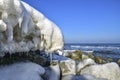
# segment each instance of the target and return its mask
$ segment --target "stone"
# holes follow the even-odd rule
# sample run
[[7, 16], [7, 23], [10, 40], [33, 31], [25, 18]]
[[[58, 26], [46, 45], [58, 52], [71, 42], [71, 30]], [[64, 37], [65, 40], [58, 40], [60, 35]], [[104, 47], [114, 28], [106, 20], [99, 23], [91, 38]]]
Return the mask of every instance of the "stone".
[[47, 66], [46, 71], [44, 75], [43, 74], [43, 79], [46, 80], [60, 80], [60, 69], [59, 64], [57, 60], [54, 60], [52, 64], [48, 67]]
[[71, 59], [76, 60], [77, 61], [82, 60], [82, 56], [83, 52], [79, 50], [74, 51], [73, 53], [69, 53]]
[[120, 80], [120, 68], [119, 67], [116, 63], [112, 62], [110, 63], [103, 64], [99, 65], [101, 64], [97, 65], [99, 64], [89, 66], [83, 69], [82, 69], [80, 74], [82, 75], [87, 74], [92, 75], [98, 78], [104, 78], [110, 80]]
[[120, 60], [119, 58], [117, 62], [118, 64], [119, 66], [120, 64]]
[[60, 61], [60, 70], [61, 68], [62, 75], [71, 75], [69, 74], [75, 75], [76, 73], [76, 64], [74, 60], [70, 59], [68, 60], [64, 60]]
[[82, 76], [74, 75], [65, 75], [67, 76], [63, 76], [62, 79], [63, 80], [106, 80], [108, 79], [98, 78], [97, 78], [91, 75], [80, 75]]
[[[22, 52], [27, 52], [31, 50], [35, 50], [39, 49], [40, 50], [44, 50], [48, 53], [58, 52], [58, 53], [62, 54], [63, 46], [64, 42], [62, 33], [59, 27], [54, 23], [47, 18], [40, 12], [35, 9], [26, 3], [20, 0], [0, 0], [0, 45], [0, 52], [4, 53], [9, 52], [9, 53]], [[2, 25], [5, 27], [1, 27]]]
[[[46, 66], [48, 63], [47, 64], [47, 59], [46, 58], [39, 55], [35, 55], [34, 57], [33, 55], [33, 60], [32, 61], [42, 66]], [[30, 55], [29, 54], [29, 56], [30, 56]]]
[[64, 52], [63, 56], [66, 56], [70, 53], [72, 53], [76, 50], [64, 50]]
[[75, 50], [74, 51], [68, 50], [64, 50], [63, 52], [64, 54], [62, 55], [68, 58], [71, 58], [72, 51], [73, 53]]
[[47, 18], [45, 18], [45, 16], [41, 13], [37, 11], [37, 10], [33, 8], [29, 5], [26, 3], [22, 1], [22, 3], [30, 14], [31, 14], [32, 18], [34, 23], [36, 24], [37, 28], [41, 30], [40, 37], [41, 35], [41, 39], [40, 42], [41, 40], [40, 46], [41, 46], [40, 50], [45, 49], [46, 52], [49, 53], [59, 50], [62, 50], [63, 48], [64, 43], [63, 38], [62, 32], [61, 31], [58, 26], [51, 21]]
[[102, 58], [103, 57], [95, 56], [94, 58], [95, 62], [99, 64], [103, 64], [104, 62]]
[[85, 59], [85, 60], [79, 62], [76, 68], [77, 68], [77, 74], [80, 74], [81, 70], [91, 65], [97, 64], [95, 62], [95, 61], [90, 58], [89, 59]]
[[91, 54], [88, 54], [88, 56], [89, 58], [94, 59], [95, 56]]
[[83, 54], [82, 56], [82, 60], [90, 58], [88, 56], [88, 55]]

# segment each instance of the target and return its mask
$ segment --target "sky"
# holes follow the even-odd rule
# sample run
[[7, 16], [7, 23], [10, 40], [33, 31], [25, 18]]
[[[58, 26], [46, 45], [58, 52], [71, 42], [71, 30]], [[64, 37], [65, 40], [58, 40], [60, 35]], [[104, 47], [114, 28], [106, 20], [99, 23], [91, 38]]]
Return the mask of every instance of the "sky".
[[57, 24], [60, 29], [61, 29], [66, 43], [120, 43], [120, 0], [22, 0], [24, 1], [33, 7], [38, 10], [45, 15], [45, 16], [56, 24]]

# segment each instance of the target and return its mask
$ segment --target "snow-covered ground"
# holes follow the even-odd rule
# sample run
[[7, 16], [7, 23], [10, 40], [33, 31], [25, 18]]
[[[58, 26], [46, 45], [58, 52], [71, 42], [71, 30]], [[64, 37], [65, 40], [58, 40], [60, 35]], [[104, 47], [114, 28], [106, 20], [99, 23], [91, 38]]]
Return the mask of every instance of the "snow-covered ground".
[[4, 66], [0, 66], [0, 80], [43, 80], [40, 75], [44, 74], [45, 72], [44, 68], [37, 64], [30, 62], [20, 62], [22, 63], [17, 63], [10, 65]]

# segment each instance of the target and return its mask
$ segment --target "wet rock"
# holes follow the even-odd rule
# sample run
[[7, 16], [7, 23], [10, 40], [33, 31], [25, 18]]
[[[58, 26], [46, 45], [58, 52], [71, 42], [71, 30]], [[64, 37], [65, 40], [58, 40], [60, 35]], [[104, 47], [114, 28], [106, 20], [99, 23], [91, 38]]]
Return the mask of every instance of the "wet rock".
[[104, 63], [102, 58], [98, 56], [94, 57], [95, 62], [99, 64], [103, 64]]
[[120, 60], [119, 58], [117, 62], [120, 67]]
[[92, 59], [94, 59], [94, 56], [92, 54], [88, 54], [88, 57]]
[[68, 58], [71, 58], [72, 57], [72, 53], [68, 52], [67, 54], [66, 52], [64, 56]]
[[64, 50], [64, 52], [63, 56], [66, 56], [70, 54], [68, 53], [72, 53], [76, 51], [74, 50]]
[[20, 52], [22, 53], [16, 53], [12, 54], [6, 53], [6, 55], [5, 56], [0, 58], [0, 63], [1, 65], [5, 65], [14, 63], [24, 61], [31, 61], [41, 65], [42, 66], [49, 66], [50, 64], [50, 63], [47, 58], [40, 55], [41, 54], [36, 53], [36, 51], [34, 52], [27, 52], [29, 53], [23, 52], [24, 53]]
[[76, 51], [72, 53], [71, 58], [71, 59], [78, 60], [82, 60], [82, 56], [83, 52], [79, 50], [76, 50]]
[[94, 59], [96, 63], [101, 64], [109, 63], [113, 61], [113, 59], [111, 58], [105, 58], [98, 56], [96, 56], [92, 59]]
[[33, 62], [34, 62], [40, 65], [45, 66], [47, 65], [47, 59], [46, 58], [39, 55], [35, 55], [34, 57], [33, 55]]
[[74, 50], [72, 51], [66, 51], [64, 55], [65, 57], [70, 58], [76, 61], [84, 60], [85, 59], [90, 58], [81, 51], [79, 50]]
[[112, 62], [114, 60], [111, 58], [102, 58], [106, 64], [107, 63]]

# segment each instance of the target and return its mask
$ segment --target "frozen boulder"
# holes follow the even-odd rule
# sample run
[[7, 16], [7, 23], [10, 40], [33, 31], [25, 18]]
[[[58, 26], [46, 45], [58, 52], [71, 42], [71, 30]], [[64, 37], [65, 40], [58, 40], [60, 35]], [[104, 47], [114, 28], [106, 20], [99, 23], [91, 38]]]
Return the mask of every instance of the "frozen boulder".
[[[8, 52], [13, 53], [19, 51], [21, 51], [21, 47], [23, 46], [15, 46], [20, 44], [18, 43], [24, 40], [27, 40], [23, 42], [26, 42], [26, 45], [29, 41], [33, 42], [31, 41], [33, 40], [26, 38], [23, 39], [22, 35], [24, 34], [21, 32], [25, 32], [28, 36], [30, 32], [35, 30], [33, 30], [34, 28], [34, 24], [30, 15], [27, 11], [23, 5], [22, 5], [20, 0], [1, 0], [0, 3], [0, 19], [1, 17], [0, 26], [3, 26], [1, 27], [3, 28], [0, 27], [0, 31], [4, 31], [5, 34], [0, 34], [0, 42], [2, 45], [0, 47], [0, 52], [4, 52], [2, 53]], [[28, 48], [30, 47], [34, 48], [35, 47], [28, 45], [30, 46], [27, 46], [27, 51], [28, 51], [32, 50]], [[25, 52], [26, 50], [22, 49], [22, 52]], [[20, 40], [19, 41], [17, 40], [18, 38], [18, 36]], [[25, 37], [27, 36], [25, 35], [24, 35]], [[26, 48], [25, 46], [24, 48]]]
[[[21, 3], [21, 1], [19, 0], [1, 0], [0, 8], [1, 16], [2, 20], [7, 24], [7, 28], [6, 32], [7, 38], [7, 42], [12, 42], [14, 38], [14, 32], [15, 30], [14, 29], [16, 26], [17, 28], [19, 23], [19, 28], [21, 28], [18, 30], [21, 30], [21, 33], [18, 33], [23, 35], [23, 32], [27, 34], [28, 34], [27, 31], [28, 31], [28, 27], [31, 27], [32, 25], [32, 29], [34, 25], [32, 19], [30, 15]], [[30, 33], [30, 30], [29, 31]]]
[[46, 71], [43, 77], [44, 77], [44, 80], [60, 80], [60, 70], [59, 65], [57, 59], [55, 62], [54, 60], [51, 66], [50, 64], [50, 66], [46, 68]]
[[0, 80], [44, 80], [40, 77], [45, 73], [45, 69], [39, 65], [31, 62], [23, 62], [14, 64], [7, 66], [9, 65], [5, 66], [0, 66]]
[[[3, 44], [0, 47], [0, 52], [6, 53], [5, 52], [15, 53], [16, 52], [24, 52], [32, 50], [37, 50], [37, 49], [41, 50], [45, 50], [48, 53], [57, 52], [62, 54], [63, 44], [64, 44], [63, 37], [62, 33], [58, 26], [52, 22], [52, 21], [47, 18], [40, 12], [35, 9], [26, 3], [20, 0], [0, 0], [0, 32], [4, 32], [3, 31], [6, 33], [4, 34], [2, 34], [0, 33], [0, 45]], [[23, 48], [24, 45], [17, 46], [15, 45], [19, 45], [20, 42], [24, 42], [27, 45], [29, 45], [29, 46], [26, 46]], [[32, 42], [29, 44], [28, 43], [28, 42]]]
[[74, 60], [70, 59], [68, 60], [64, 60], [60, 61], [60, 66], [62, 74], [63, 75], [71, 75], [69, 74], [75, 75], [76, 73], [76, 64]]
[[110, 80], [120, 80], [120, 69], [118, 65], [116, 63], [112, 62], [110, 63], [99, 65], [95, 64], [97, 65], [92, 65], [81, 70], [81, 75], [85, 74], [89, 74], [94, 76], [98, 78], [104, 78]]
[[90, 58], [89, 59], [85, 59], [85, 60], [79, 62], [77, 66], [77, 74], [79, 74], [81, 70], [91, 65], [97, 64], [95, 62], [95, 61]]
[[40, 46], [39, 50], [40, 48], [40, 50], [45, 49], [46, 52], [51, 53], [58, 50], [62, 50], [63, 48], [64, 42], [62, 33], [58, 26], [51, 21], [47, 18], [40, 12], [35, 9], [28, 4], [22, 1], [21, 1], [24, 6], [30, 14], [32, 18], [34, 23], [36, 24], [37, 28], [39, 28], [41, 31], [41, 35], [40, 33], [41, 39], [41, 43], [39, 44]]

